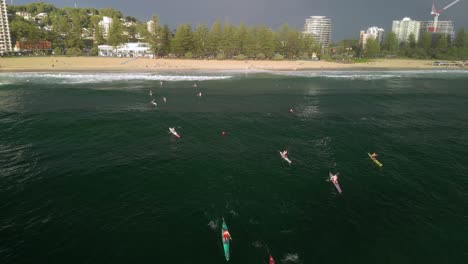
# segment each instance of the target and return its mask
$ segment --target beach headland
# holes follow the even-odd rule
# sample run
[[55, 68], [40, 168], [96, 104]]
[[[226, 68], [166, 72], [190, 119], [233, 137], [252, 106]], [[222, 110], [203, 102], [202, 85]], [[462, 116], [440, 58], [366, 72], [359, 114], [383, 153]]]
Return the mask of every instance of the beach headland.
[[194, 70], [221, 71], [225, 70], [244, 71], [269, 70], [278, 71], [311, 70], [398, 70], [451, 69], [459, 69], [462, 67], [454, 66], [433, 66], [434, 60], [388, 59], [380, 59], [370, 60], [370, 62], [349, 64], [335, 62], [315, 61], [307, 61], [303, 60], [291, 61], [229, 60], [160, 59], [138, 58], [91, 57], [9, 57], [7, 58], [0, 58], [0, 72], [57, 71], [137, 71], [141, 72], [146, 71], [177, 71]]

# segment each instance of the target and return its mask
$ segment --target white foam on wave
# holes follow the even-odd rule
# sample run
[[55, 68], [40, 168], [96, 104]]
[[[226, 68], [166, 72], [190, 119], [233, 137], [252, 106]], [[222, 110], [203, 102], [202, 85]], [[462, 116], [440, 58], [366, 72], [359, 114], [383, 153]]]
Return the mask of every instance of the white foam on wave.
[[300, 263], [299, 255], [296, 253], [291, 253], [287, 254], [283, 259], [282, 262], [285, 263]]
[[342, 79], [359, 80], [374, 80], [396, 78], [401, 78], [434, 77], [438, 78], [443, 77], [451, 77], [468, 76], [468, 71], [464, 70], [406, 70], [402, 71], [293, 71], [271, 72], [271, 73], [276, 75], [291, 76], [299, 77], [318, 78]]
[[53, 80], [60, 83], [98, 83], [102, 82], [125, 81], [200, 81], [230, 79], [233, 76], [221, 75], [169, 75], [159, 75], [148, 73], [12, 73], [1, 75], [5, 78], [20, 80], [24, 80], [45, 81], [49, 82]]

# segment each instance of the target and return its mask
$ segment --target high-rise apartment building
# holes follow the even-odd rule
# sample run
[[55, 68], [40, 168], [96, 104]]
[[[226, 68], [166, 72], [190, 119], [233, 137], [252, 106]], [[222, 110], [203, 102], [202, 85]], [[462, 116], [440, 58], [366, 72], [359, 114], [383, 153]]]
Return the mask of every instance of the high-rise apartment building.
[[421, 22], [412, 20], [410, 18], [406, 17], [402, 19], [404, 20], [398, 21], [393, 21], [392, 28], [392, 33], [393, 31], [396, 35], [399, 42], [400, 43], [408, 41], [409, 36], [412, 34], [414, 35], [416, 42], [419, 40]]
[[6, 5], [6, 0], [0, 0], [0, 54], [1, 54], [12, 51], [12, 46], [10, 33], [8, 19]]
[[368, 31], [360, 31], [360, 35], [359, 42], [362, 47], [365, 47], [369, 38], [376, 40], [381, 45], [383, 41], [384, 33], [384, 29], [376, 27], [371, 27], [366, 30]]
[[312, 16], [305, 20], [304, 30], [304, 34], [308, 34], [312, 35], [321, 47], [324, 48], [328, 47], [331, 43], [331, 29], [332, 31], [331, 19], [329, 19], [324, 16]]

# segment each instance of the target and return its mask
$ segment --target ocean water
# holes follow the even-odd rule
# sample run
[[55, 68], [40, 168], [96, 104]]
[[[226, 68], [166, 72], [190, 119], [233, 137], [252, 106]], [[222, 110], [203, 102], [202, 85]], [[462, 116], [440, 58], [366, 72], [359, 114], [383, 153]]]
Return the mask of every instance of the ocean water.
[[[0, 73], [0, 263], [225, 263], [221, 241], [220, 223], [223, 216], [232, 235], [230, 263], [267, 263], [270, 253], [278, 263], [468, 263], [468, 72], [464, 71], [232, 72], [198, 72], [118, 73]], [[341, 196], [328, 180], [328, 171], [340, 173]], [[384, 167], [379, 168], [367, 156], [367, 152], [377, 152]], [[289, 150], [291, 165], [280, 159], [279, 150]], [[181, 136], [178, 140], [168, 133], [168, 127], [175, 127]], [[158, 105], [151, 105], [150, 89]]]

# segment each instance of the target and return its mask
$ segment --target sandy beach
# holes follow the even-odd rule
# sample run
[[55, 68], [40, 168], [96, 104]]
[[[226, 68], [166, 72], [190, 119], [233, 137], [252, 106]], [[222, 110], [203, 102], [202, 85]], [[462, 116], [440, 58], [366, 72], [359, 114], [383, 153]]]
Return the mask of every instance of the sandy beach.
[[[0, 72], [27, 71], [148, 71], [163, 70], [167, 71], [178, 70], [206, 70], [210, 71], [221, 70], [236, 70], [240, 71], [249, 70], [347, 70], [396, 70], [437, 69], [446, 68], [448, 67], [432, 66], [433, 60], [380, 59], [363, 63], [347, 64], [334, 62], [316, 61], [270, 61], [244, 60], [240, 61], [230, 60], [202, 60], [168, 59], [128, 58], [94, 57], [17, 57], [13, 58], [0, 58]], [[459, 68], [461, 67], [452, 66], [448, 68]]]

